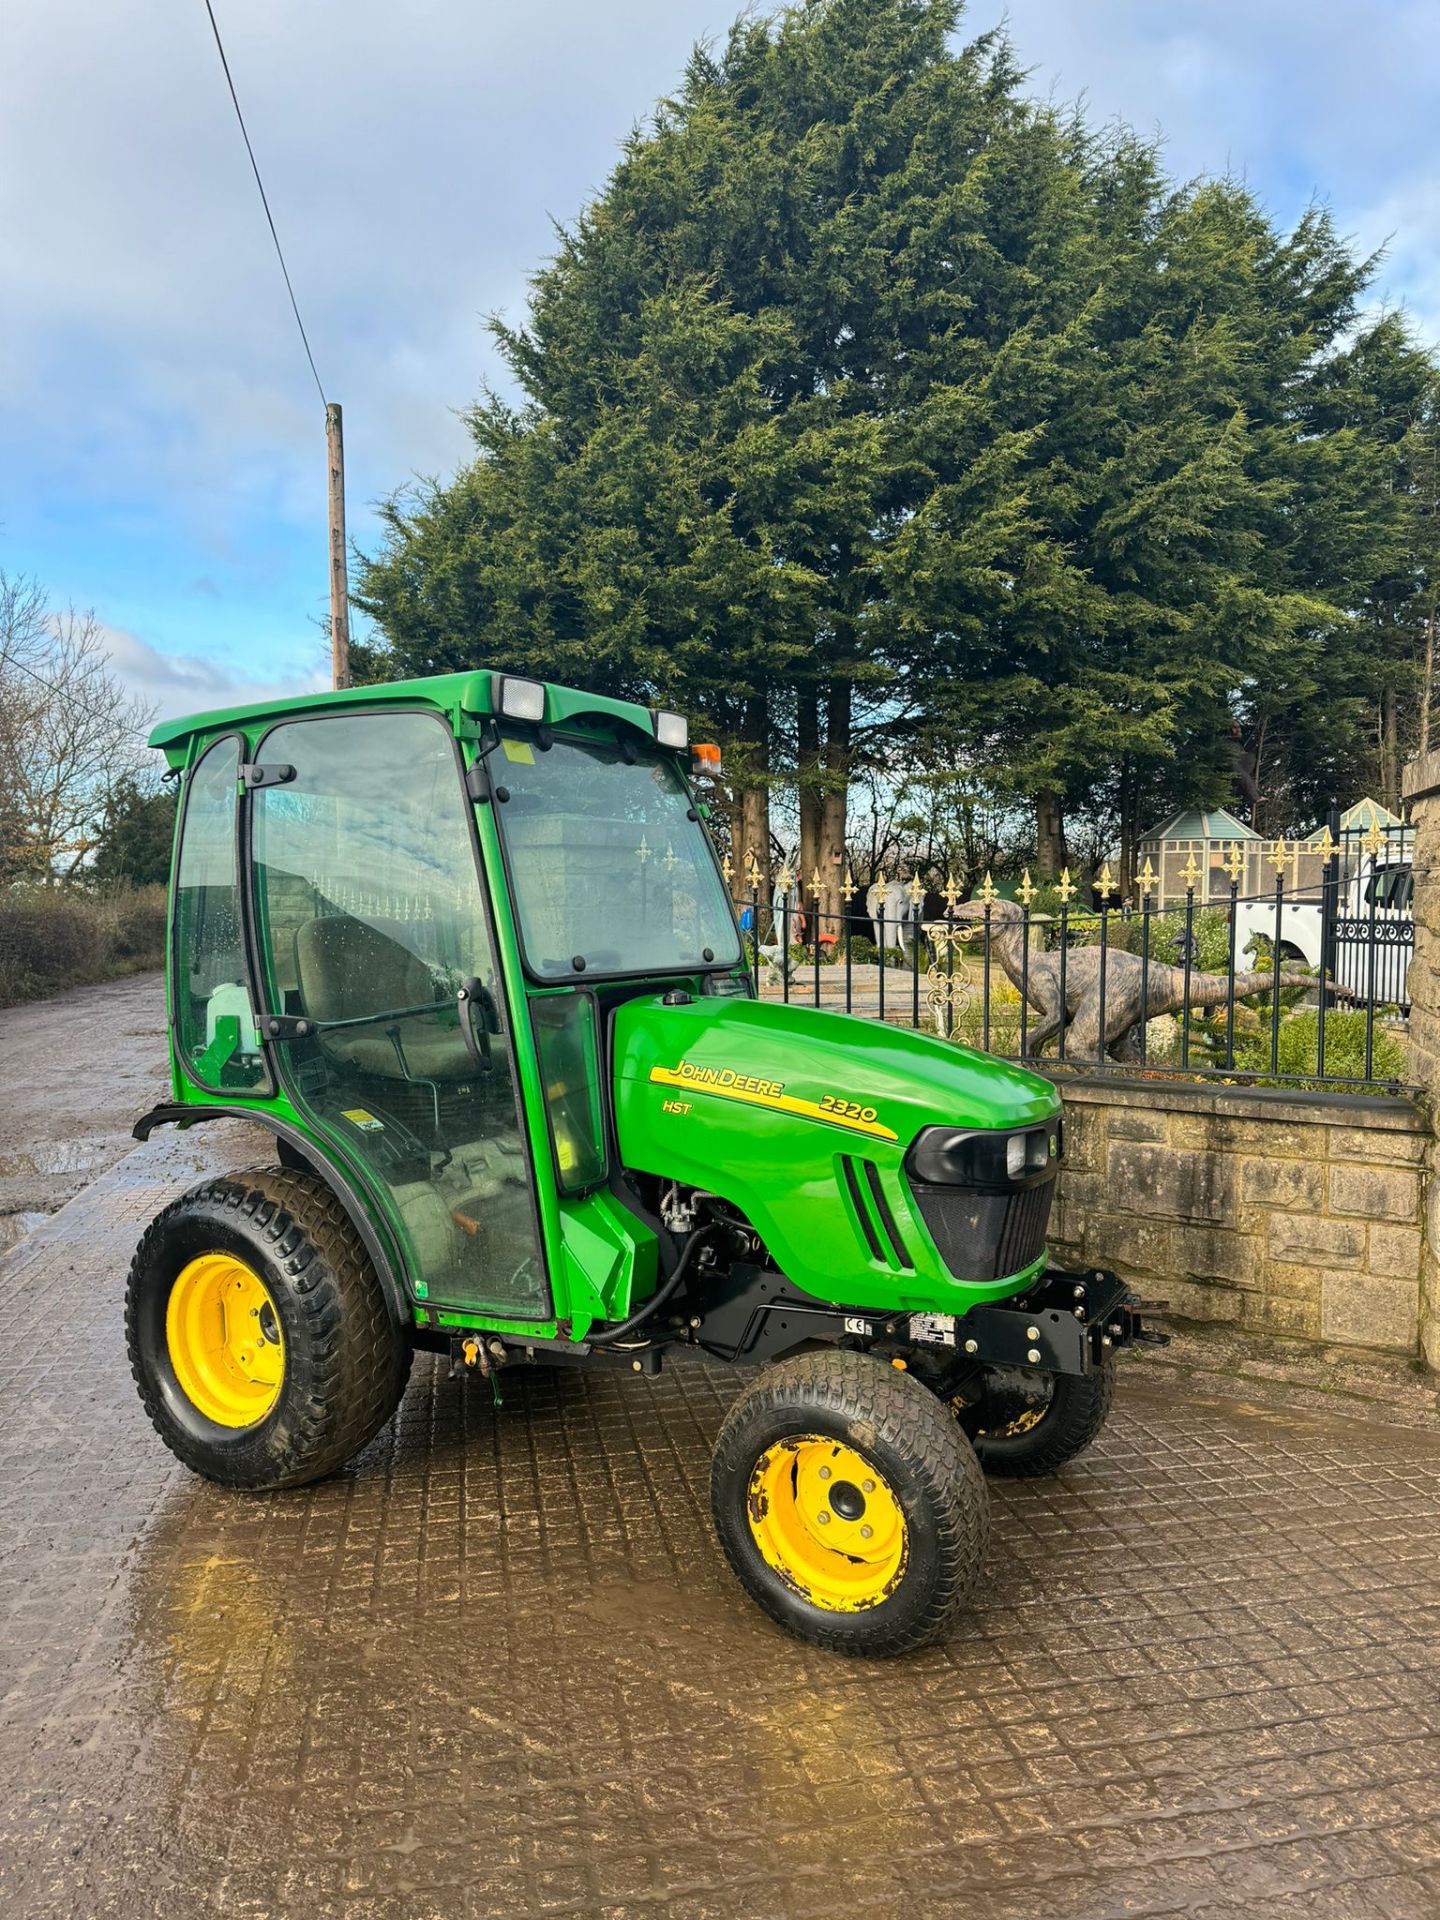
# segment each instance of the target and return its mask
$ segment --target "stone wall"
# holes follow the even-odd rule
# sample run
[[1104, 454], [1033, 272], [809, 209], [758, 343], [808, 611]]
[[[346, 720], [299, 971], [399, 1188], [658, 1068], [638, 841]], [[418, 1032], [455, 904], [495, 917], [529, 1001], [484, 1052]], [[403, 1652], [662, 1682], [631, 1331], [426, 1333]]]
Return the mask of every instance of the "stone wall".
[[[1415, 950], [1408, 981], [1412, 1004], [1410, 1020], [1410, 1074], [1425, 1093], [1433, 1117], [1440, 1109], [1440, 752], [1431, 752], [1411, 763], [1405, 770], [1404, 793], [1415, 829]], [[1426, 1238], [1422, 1274], [1422, 1347], [1429, 1365], [1440, 1370], [1440, 1143], [1432, 1138]]]
[[1422, 1292], [1422, 1221], [1429, 1129], [1415, 1105], [1400, 1099], [1094, 1077], [1060, 1080], [1066, 1106], [1065, 1153], [1051, 1234], [1052, 1249], [1064, 1262], [1113, 1268], [1184, 1317], [1409, 1355], [1417, 1352]]

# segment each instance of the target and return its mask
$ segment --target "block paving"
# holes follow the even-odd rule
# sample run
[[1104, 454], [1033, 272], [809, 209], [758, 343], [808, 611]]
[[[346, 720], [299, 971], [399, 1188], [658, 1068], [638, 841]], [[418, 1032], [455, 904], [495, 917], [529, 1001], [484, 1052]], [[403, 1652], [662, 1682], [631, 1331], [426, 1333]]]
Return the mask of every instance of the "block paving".
[[1440, 1909], [1440, 1436], [1225, 1397], [1134, 1361], [1101, 1445], [1052, 1482], [994, 1483], [995, 1532], [980, 1600], [947, 1643], [897, 1663], [847, 1662], [792, 1643], [745, 1602], [726, 1571], [707, 1519], [707, 1456], [737, 1376], [688, 1362], [649, 1382], [616, 1373], [511, 1372], [497, 1408], [487, 1387], [422, 1358], [396, 1422], [343, 1476], [304, 1492], [258, 1498], [222, 1494], [179, 1469], [144, 1422], [122, 1354], [120, 1299], [130, 1249], [151, 1212], [215, 1166], [263, 1163], [264, 1142], [230, 1125], [181, 1138], [159, 1134], [9, 1254], [0, 1273], [0, 1905], [6, 1920], [306, 1916], [306, 1920], [463, 1920], [539, 1915], [678, 1920], [958, 1915], [970, 1920], [1186, 1915], [1198, 1920], [1430, 1920]]

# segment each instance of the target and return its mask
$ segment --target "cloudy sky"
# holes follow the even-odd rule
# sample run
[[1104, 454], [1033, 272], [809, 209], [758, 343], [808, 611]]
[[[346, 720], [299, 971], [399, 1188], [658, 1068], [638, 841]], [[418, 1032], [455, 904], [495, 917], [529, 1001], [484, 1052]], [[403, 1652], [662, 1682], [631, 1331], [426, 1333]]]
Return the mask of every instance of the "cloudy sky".
[[[327, 662], [323, 415], [292, 321], [200, 0], [3, 0], [0, 60], [0, 567], [39, 575], [54, 599], [96, 609], [126, 680], [171, 714], [219, 703], [244, 691], [322, 684]], [[621, 136], [675, 80], [692, 41], [724, 31], [735, 0], [409, 0], [214, 0], [326, 392], [345, 405], [352, 536], [374, 540], [373, 500], [413, 473], [448, 472], [466, 453], [457, 411], [500, 371], [481, 326], [487, 310], [522, 313], [527, 274], [550, 247], [550, 220], [568, 219], [605, 178]], [[1034, 89], [1163, 135], [1172, 172], [1242, 174], [1282, 221], [1319, 196], [1364, 250], [1389, 245], [1376, 296], [1406, 307], [1427, 339], [1440, 339], [1440, 41], [1435, 0], [1010, 0], [1008, 23]], [[1004, 6], [970, 0], [968, 29], [994, 26]]]

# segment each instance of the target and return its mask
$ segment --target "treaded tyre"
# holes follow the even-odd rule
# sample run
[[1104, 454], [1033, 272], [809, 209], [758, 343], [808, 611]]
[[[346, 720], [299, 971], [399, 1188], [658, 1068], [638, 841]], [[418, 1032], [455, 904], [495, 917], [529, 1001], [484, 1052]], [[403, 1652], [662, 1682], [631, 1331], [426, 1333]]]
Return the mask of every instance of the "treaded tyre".
[[[1115, 1383], [1115, 1361], [1108, 1356], [1100, 1371], [1083, 1376], [1039, 1376], [1016, 1369], [988, 1369], [987, 1382], [994, 1389], [974, 1405], [956, 1409], [985, 1473], [1005, 1477], [1035, 1477], [1055, 1472], [1085, 1451], [1099, 1435], [1111, 1409]], [[1043, 1397], [1033, 1391], [1042, 1382], [1050, 1383]]]
[[732, 1569], [752, 1600], [793, 1635], [827, 1649], [852, 1655], [887, 1656], [918, 1647], [946, 1633], [978, 1578], [988, 1535], [988, 1495], [973, 1449], [945, 1406], [916, 1379], [867, 1354], [817, 1351], [771, 1365], [736, 1401], [724, 1423], [712, 1459], [711, 1498], [716, 1532]]
[[317, 1174], [265, 1168], [210, 1181], [187, 1192], [156, 1217], [139, 1243], [130, 1269], [126, 1300], [126, 1336], [132, 1372], [148, 1415], [169, 1449], [189, 1468], [224, 1487], [257, 1491], [296, 1487], [326, 1476], [363, 1448], [395, 1411], [408, 1377], [412, 1348], [389, 1311], [371, 1262], [337, 1200]]

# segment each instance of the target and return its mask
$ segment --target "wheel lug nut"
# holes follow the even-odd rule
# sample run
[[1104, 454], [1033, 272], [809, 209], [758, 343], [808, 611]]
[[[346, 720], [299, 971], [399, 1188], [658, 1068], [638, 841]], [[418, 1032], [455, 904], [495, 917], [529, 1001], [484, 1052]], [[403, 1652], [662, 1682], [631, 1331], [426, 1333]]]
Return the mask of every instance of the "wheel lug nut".
[[872, 1527], [868, 1525], [862, 1525], [860, 1530], [861, 1538], [868, 1540], [872, 1537], [873, 1533]]
[[873, 1479], [867, 1479], [862, 1482], [862, 1491], [868, 1494], [875, 1491], [875, 1483]]
[[827, 1511], [821, 1510], [818, 1515], [818, 1522], [823, 1525], [829, 1524], [830, 1516]]
[[831, 1468], [828, 1466], [821, 1466], [819, 1470], [819, 1477], [823, 1480], [827, 1480], [831, 1478]]

